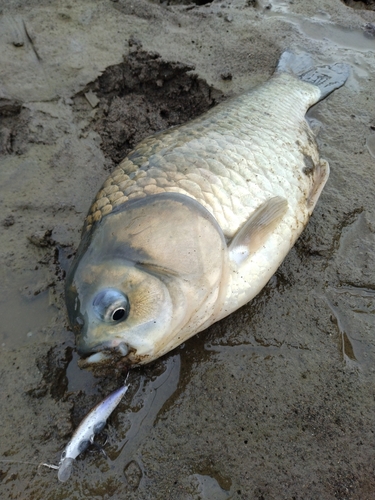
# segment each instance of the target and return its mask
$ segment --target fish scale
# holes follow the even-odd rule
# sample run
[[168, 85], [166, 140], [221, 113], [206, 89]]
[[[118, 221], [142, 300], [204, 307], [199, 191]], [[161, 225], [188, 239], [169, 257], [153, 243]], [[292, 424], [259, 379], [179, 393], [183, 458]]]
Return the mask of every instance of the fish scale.
[[253, 298], [265, 285], [280, 265], [307, 223], [329, 174], [329, 164], [320, 158], [314, 136], [304, 117], [309, 107], [346, 82], [349, 69], [344, 65], [314, 67], [306, 55], [298, 56], [285, 52], [273, 77], [263, 85], [219, 105], [195, 120], [145, 139], [116, 168], [102, 186], [86, 218], [82, 242], [67, 279], [67, 301], [71, 322], [76, 325], [78, 346], [88, 363], [109, 363], [120, 359], [126, 364], [143, 364], [164, 354], [191, 336], [234, 311]]
[[[290, 145], [298, 138], [312, 154], [317, 164], [316, 145], [310, 146], [306, 135], [301, 127], [308, 107], [319, 98], [319, 89], [282, 72], [262, 87], [216, 107], [201, 118], [197, 118], [187, 125], [177, 127], [142, 141], [114, 171], [98, 194], [86, 220], [86, 229], [116, 208], [129, 200], [163, 192], [179, 192], [197, 200], [214, 215], [227, 237], [232, 237], [257, 206], [271, 195], [285, 196], [292, 207], [311, 190], [311, 180], [306, 178], [304, 183], [295, 171], [303, 168], [303, 155], [299, 149], [290, 150]], [[206, 182], [199, 169], [202, 164], [212, 175], [210, 182]], [[279, 95], [277, 103], [271, 110], [270, 96]], [[238, 197], [239, 186], [247, 189]], [[264, 138], [267, 134], [267, 149], [264, 148]], [[177, 172], [185, 176], [181, 178], [175, 177]]]

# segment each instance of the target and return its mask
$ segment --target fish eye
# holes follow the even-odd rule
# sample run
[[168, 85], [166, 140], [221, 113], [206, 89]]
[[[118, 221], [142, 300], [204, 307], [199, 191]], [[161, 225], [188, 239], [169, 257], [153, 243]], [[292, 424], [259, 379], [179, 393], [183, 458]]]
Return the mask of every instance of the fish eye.
[[103, 321], [112, 323], [126, 320], [129, 314], [130, 308], [128, 297], [123, 293], [115, 289], [106, 289], [99, 292], [95, 297], [93, 301], [93, 309], [97, 317]]
[[114, 312], [113, 310], [112, 315], [111, 317], [113, 321], [118, 321], [122, 319], [123, 319], [126, 314], [126, 311], [124, 307], [118, 307]]

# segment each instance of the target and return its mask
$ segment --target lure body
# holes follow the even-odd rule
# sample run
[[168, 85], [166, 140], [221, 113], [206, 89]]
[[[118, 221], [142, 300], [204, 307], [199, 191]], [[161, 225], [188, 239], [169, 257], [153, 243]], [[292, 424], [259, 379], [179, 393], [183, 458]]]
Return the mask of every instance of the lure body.
[[72, 469], [73, 462], [77, 457], [81, 453], [93, 442], [95, 435], [102, 431], [106, 424], [107, 419], [118, 405], [129, 388], [124, 385], [113, 392], [101, 402], [96, 405], [86, 416], [75, 431], [71, 439], [62, 453], [60, 462], [58, 468], [58, 479], [63, 482], [69, 479]]

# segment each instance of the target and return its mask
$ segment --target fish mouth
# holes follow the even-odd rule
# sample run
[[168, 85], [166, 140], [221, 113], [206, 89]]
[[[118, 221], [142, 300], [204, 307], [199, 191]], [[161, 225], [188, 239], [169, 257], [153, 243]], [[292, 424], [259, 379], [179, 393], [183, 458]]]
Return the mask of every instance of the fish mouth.
[[78, 344], [77, 351], [80, 356], [78, 363], [78, 368], [88, 370], [93, 372], [95, 376], [109, 376], [115, 373], [119, 375], [126, 373], [131, 368], [137, 367], [149, 362], [153, 359], [150, 355], [140, 355], [135, 348], [128, 346], [125, 342], [120, 342], [116, 344], [112, 341], [111, 345], [105, 344], [100, 344], [96, 346], [89, 351]]
[[103, 351], [99, 351], [86, 357], [87, 358], [82, 358], [82, 362], [86, 364], [101, 364], [113, 360], [113, 354], [111, 353], [107, 353]]
[[102, 344], [94, 347], [88, 352], [79, 345], [77, 350], [81, 357], [78, 362], [79, 368], [86, 369], [96, 372], [101, 372], [115, 369], [117, 371], [127, 370], [129, 367], [134, 365], [131, 354], [135, 351], [129, 348], [129, 346], [123, 342], [121, 342], [116, 345], [106, 345]]

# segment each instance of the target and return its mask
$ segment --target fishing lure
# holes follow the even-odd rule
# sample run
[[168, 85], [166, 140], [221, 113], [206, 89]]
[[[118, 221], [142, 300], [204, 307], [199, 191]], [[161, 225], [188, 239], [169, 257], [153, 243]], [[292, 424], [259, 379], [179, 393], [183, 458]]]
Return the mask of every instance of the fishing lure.
[[62, 453], [60, 461], [58, 465], [53, 465], [45, 463], [41, 464], [47, 467], [58, 470], [58, 479], [62, 482], [67, 481], [71, 475], [73, 463], [77, 456], [87, 449], [89, 445], [94, 443], [95, 435], [101, 432], [105, 426], [107, 420], [111, 414], [118, 405], [128, 389], [129, 385], [124, 385], [113, 392], [90, 411], [82, 421], [74, 433], [71, 439]]

